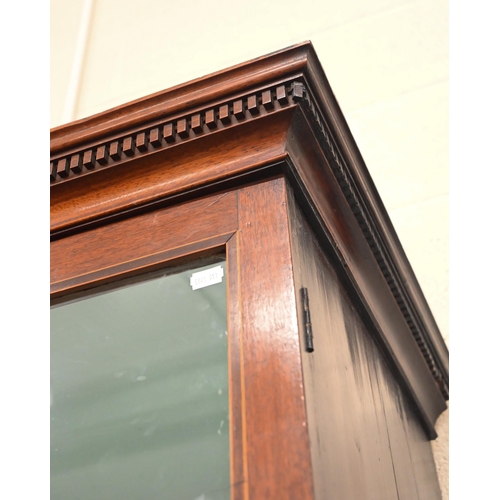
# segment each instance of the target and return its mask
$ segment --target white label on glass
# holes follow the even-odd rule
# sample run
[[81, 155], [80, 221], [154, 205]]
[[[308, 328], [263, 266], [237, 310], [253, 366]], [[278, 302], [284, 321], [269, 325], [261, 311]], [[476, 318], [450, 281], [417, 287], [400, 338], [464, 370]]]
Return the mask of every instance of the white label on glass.
[[222, 266], [218, 266], [213, 268], [193, 273], [190, 279], [190, 284], [193, 290], [199, 289], [205, 287], [222, 282], [222, 277], [224, 276], [224, 272]]

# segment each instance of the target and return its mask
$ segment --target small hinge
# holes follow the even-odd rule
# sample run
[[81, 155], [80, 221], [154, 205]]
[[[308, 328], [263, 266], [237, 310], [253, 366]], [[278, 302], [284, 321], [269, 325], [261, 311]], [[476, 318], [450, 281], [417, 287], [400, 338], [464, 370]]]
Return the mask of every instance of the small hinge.
[[301, 292], [303, 304], [304, 317], [305, 335], [305, 344], [307, 352], [312, 352], [314, 351], [312, 330], [309, 305], [308, 291], [306, 287], [301, 288]]

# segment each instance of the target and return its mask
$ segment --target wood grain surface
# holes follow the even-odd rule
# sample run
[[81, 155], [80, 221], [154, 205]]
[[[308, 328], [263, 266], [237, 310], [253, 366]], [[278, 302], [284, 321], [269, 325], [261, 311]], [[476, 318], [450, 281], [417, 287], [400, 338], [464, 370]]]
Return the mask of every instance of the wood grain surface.
[[369, 331], [342, 285], [337, 273], [325, 255], [290, 191], [289, 198], [295, 286], [298, 301], [300, 288], [307, 286], [315, 352], [306, 352], [304, 327], [299, 315], [300, 338], [302, 343], [302, 360], [316, 499], [328, 500], [334, 498], [363, 500], [434, 499], [441, 498], [430, 443], [422, 440], [425, 433], [414, 406], [408, 396], [401, 391], [394, 373], [374, 339], [374, 333]]
[[206, 248], [223, 246], [237, 228], [236, 193], [228, 192], [199, 200], [133, 217], [51, 242], [51, 289], [53, 296], [108, 282], [120, 276], [146, 272], [173, 258], [191, 254]]
[[[56, 231], [138, 207], [152, 202], [195, 190], [200, 187], [239, 175], [285, 158], [284, 148], [288, 129], [294, 110], [287, 109], [266, 117], [265, 123], [252, 122], [244, 124], [224, 132], [223, 145], [218, 135], [201, 138], [187, 147], [180, 145], [120, 166], [91, 175], [86, 176], [69, 183], [51, 186], [51, 230]], [[192, 198], [197, 197], [194, 191]]]
[[377, 327], [378, 334], [397, 366], [404, 383], [413, 395], [426, 424], [426, 430], [431, 438], [436, 438], [434, 424], [440, 414], [447, 407], [445, 401], [401, 309], [399, 303], [378, 263], [370, 243], [355, 216], [355, 211], [342, 191], [341, 184], [335, 176], [323, 151], [316, 145], [318, 140], [308, 121], [302, 118], [299, 110], [294, 117], [287, 143], [287, 151], [289, 152], [295, 174], [307, 195], [327, 236], [333, 243], [342, 265], [358, 293], [360, 300], [364, 302], [365, 310]]
[[303, 392], [300, 349], [288, 227], [285, 180], [281, 178], [263, 184], [241, 189], [238, 196], [239, 229], [238, 238], [242, 349], [243, 357], [246, 451], [248, 474], [248, 499], [304, 500], [314, 498], [305, 402]]

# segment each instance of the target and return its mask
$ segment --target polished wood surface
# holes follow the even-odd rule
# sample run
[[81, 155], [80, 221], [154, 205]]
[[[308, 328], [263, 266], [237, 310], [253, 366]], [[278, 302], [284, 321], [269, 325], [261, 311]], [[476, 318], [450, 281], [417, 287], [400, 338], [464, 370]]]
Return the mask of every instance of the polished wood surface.
[[55, 232], [126, 211], [187, 192], [191, 192], [191, 198], [196, 198], [196, 189], [232, 177], [237, 176], [278, 160], [285, 158], [285, 141], [291, 119], [291, 110], [287, 109], [269, 116], [266, 125], [252, 122], [226, 131], [224, 135], [224, 148], [220, 144], [221, 136], [207, 136], [196, 141], [189, 147], [180, 147], [164, 150], [122, 166], [119, 171], [111, 169], [101, 171], [93, 175], [83, 177], [67, 184], [55, 184], [51, 190], [51, 231]]
[[283, 177], [263, 184], [241, 189], [238, 195], [239, 228], [238, 239], [242, 349], [244, 356], [242, 360], [247, 467], [248, 471], [248, 499], [291, 499], [304, 500], [314, 498], [301, 365], [300, 349], [292, 269], [292, 262], [286, 202], [286, 184]]
[[133, 269], [137, 272], [146, 272], [166, 260], [193, 252], [199, 247], [207, 246], [204, 242], [211, 241], [210, 246], [222, 246], [237, 228], [236, 209], [236, 194], [229, 192], [182, 205], [153, 212], [121, 221], [54, 241], [51, 245], [51, 291], [58, 296], [64, 293], [103, 284]]

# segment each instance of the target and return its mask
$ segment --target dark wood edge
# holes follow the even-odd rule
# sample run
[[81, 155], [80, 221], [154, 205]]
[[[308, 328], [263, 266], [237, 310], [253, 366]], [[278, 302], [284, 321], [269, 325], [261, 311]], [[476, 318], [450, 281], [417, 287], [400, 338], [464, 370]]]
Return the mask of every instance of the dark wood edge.
[[[335, 138], [329, 135], [327, 128], [309, 90], [304, 87], [304, 104], [295, 115], [289, 134], [287, 149], [290, 155], [292, 178], [298, 179], [304, 193], [303, 198], [309, 198], [313, 214], [309, 218], [316, 218], [322, 226], [336, 254], [339, 269], [343, 269], [362, 304], [362, 309], [367, 311], [385, 349], [394, 363], [407, 389], [419, 408], [429, 436], [435, 439], [434, 423], [446, 407], [445, 401], [448, 397], [448, 387], [430, 348], [431, 343], [422, 324], [418, 324], [408, 312], [413, 305], [407, 298], [398, 273], [390, 264], [390, 259], [380, 238], [378, 227], [367, 211], [363, 196], [350, 174], [350, 170], [335, 142]], [[345, 199], [342, 206], [339, 196]], [[378, 268], [379, 273], [372, 272]]]
[[[414, 342], [409, 331], [404, 329], [394, 329], [387, 325], [381, 325], [379, 318], [385, 314], [392, 314], [389, 324], [396, 319], [401, 322], [402, 316], [394, 316], [395, 303], [381, 276], [378, 280], [371, 276], [368, 283], [359, 278], [360, 272], [355, 263], [346, 256], [345, 248], [337, 234], [332, 233], [332, 226], [315, 207], [315, 203], [309, 195], [298, 171], [290, 159], [287, 178], [291, 185], [291, 191], [296, 198], [299, 206], [304, 212], [326, 256], [333, 264], [344, 287], [360, 314], [399, 382], [403, 391], [412, 403], [429, 439], [435, 439], [437, 435], [434, 426], [437, 419], [446, 407], [445, 401], [426, 364], [418, 345]], [[370, 304], [375, 289], [382, 302], [387, 301], [380, 310], [373, 311]]]
[[313, 121], [323, 148], [330, 157], [330, 162], [335, 174], [344, 187], [344, 192], [347, 197], [383, 272], [406, 318], [411, 331], [420, 347], [445, 399], [449, 398], [449, 355], [448, 350], [396, 233], [365, 163], [315, 53], [311, 51], [308, 61], [308, 70], [305, 79], [306, 88], [305, 95], [306, 107]]

